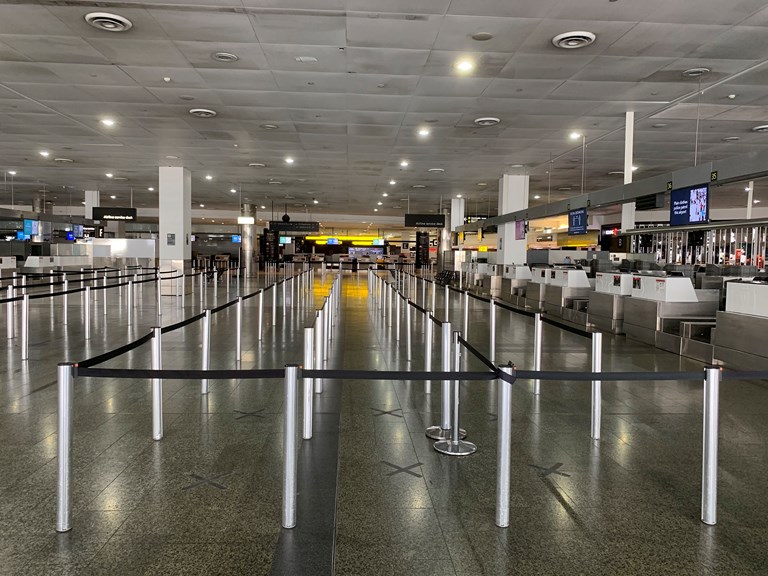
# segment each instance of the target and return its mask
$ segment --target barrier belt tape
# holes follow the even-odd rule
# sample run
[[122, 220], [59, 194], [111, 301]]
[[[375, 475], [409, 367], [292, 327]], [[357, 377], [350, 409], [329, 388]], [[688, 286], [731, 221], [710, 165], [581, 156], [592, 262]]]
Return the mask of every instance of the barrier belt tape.
[[187, 379], [191, 380], [208, 379], [281, 379], [285, 378], [285, 369], [239, 370], [149, 370], [94, 368], [84, 367], [80, 364], [75, 364], [75, 377], [84, 377], [118, 378], [139, 379]]
[[429, 318], [439, 326], [442, 326], [444, 322], [432, 315], [430, 315]]
[[420, 306], [414, 302], [410, 301], [409, 300], [409, 304], [417, 310], [423, 314], [427, 314], [427, 313], [426, 309]]
[[[153, 335], [151, 332], [146, 335], [124, 346], [84, 361], [77, 363], [76, 366], [86, 368], [106, 362], [130, 351], [153, 339]], [[126, 372], [130, 372], [130, 370], [122, 370]]]
[[213, 314], [217, 313], [237, 304], [237, 300], [233, 300], [210, 310]]
[[484, 364], [492, 370], [496, 370], [496, 366], [486, 357], [475, 348], [467, 341], [462, 337], [457, 338], [461, 344], [475, 356]]
[[204, 318], [206, 313], [201, 313], [196, 315], [175, 324], [167, 326], [161, 328], [161, 334], [165, 334], [179, 329], [196, 322]]
[[243, 296], [243, 300], [247, 300], [252, 298], [256, 296], [260, 293], [265, 292], [269, 288], [267, 287], [254, 292], [247, 295]]

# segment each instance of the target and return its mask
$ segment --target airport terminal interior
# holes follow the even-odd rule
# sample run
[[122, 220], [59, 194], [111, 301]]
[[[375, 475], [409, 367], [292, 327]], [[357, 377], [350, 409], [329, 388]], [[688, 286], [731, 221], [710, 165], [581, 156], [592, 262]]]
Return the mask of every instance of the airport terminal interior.
[[7, 0], [0, 7], [0, 296], [0, 518], [0, 575], [250, 575], [291, 576], [768, 575], [768, 347], [768, 0], [475, 0]]

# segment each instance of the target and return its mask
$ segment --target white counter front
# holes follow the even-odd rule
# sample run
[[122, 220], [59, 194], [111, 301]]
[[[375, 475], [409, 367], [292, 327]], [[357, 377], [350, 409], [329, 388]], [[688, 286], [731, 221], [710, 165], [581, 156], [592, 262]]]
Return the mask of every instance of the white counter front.
[[737, 282], [729, 282], [727, 287], [726, 304], [726, 312], [731, 312], [768, 318], [768, 284], [753, 284]]

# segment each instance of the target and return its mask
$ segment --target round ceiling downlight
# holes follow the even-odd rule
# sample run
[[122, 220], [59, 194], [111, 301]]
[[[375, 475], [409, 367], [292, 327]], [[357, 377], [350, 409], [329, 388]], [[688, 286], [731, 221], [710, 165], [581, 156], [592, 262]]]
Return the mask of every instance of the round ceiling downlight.
[[753, 127], [751, 130], [754, 132], [763, 133], [768, 132], [768, 125], [761, 125], [759, 126]]
[[433, 173], [441, 173], [445, 172], [445, 169], [441, 168], [432, 168], [428, 169], [428, 172]]
[[65, 164], [66, 163], [73, 163], [73, 160], [68, 158], [54, 158], [54, 162]]
[[559, 48], [566, 49], [576, 49], [588, 46], [595, 42], [596, 38], [596, 35], [587, 31], [573, 31], [560, 34], [554, 37], [552, 40], [553, 45]]
[[728, 143], [732, 143], [740, 140], [740, 137], [734, 136], [730, 137], [726, 137], [721, 139], [721, 141]]
[[211, 118], [216, 116], [217, 112], [213, 110], [209, 109], [199, 108], [194, 108], [189, 110], [189, 113], [194, 116], [201, 118]]
[[126, 18], [116, 14], [101, 12], [93, 12], [85, 15], [84, 19], [87, 23], [95, 28], [105, 31], [114, 32], [124, 32], [132, 28], [133, 26], [132, 22]]
[[239, 60], [239, 56], [235, 54], [227, 52], [216, 52], [210, 55], [212, 59], [218, 62], [226, 63], [230, 63], [235, 62]]
[[494, 117], [481, 117], [474, 120], [474, 124], [481, 127], [487, 127], [497, 125], [502, 121], [498, 118]]
[[492, 39], [493, 35], [487, 32], [479, 32], [472, 35], [471, 38], [476, 41], [487, 41]]
[[686, 70], [682, 72], [682, 75], [687, 78], [698, 78], [703, 76], [712, 71], [708, 68], [704, 67], [695, 67]]

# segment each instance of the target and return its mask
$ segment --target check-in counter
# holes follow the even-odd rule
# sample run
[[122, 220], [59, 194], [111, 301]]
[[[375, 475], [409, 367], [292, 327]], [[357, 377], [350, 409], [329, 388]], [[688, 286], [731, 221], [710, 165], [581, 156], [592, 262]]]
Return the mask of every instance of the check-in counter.
[[17, 262], [15, 256], [0, 256], [0, 277], [5, 278], [12, 277], [14, 272], [17, 272]]
[[733, 281], [728, 283], [725, 311], [717, 313], [716, 324], [713, 339], [715, 359], [724, 364], [746, 370], [768, 370], [768, 346], [766, 346], [766, 336], [768, 332], [768, 282], [745, 282]]
[[531, 270], [528, 266], [522, 265], [504, 265], [502, 275], [502, 298], [506, 299], [519, 306], [525, 306], [525, 299], [527, 286], [533, 276]]
[[595, 290], [589, 294], [588, 308], [589, 322], [601, 331], [617, 334], [623, 333], [624, 308], [624, 301], [631, 296], [632, 286], [632, 275], [627, 273], [596, 272]]
[[543, 311], [546, 294], [550, 279], [550, 274], [555, 270], [551, 268], [538, 268], [534, 267], [531, 272], [531, 279], [526, 288], [525, 301], [525, 306], [537, 311]]
[[587, 321], [586, 308], [592, 286], [587, 276], [586, 271], [573, 268], [556, 268], [549, 271], [550, 278], [545, 293], [544, 308], [548, 315], [562, 318], [574, 323], [586, 326]]
[[632, 278], [632, 296], [624, 301], [624, 331], [629, 338], [640, 341], [677, 354], [682, 354], [683, 346], [681, 331], [681, 324], [685, 322], [699, 322], [714, 321], [719, 305], [719, 295], [717, 291], [695, 290], [691, 278], [634, 274]]

